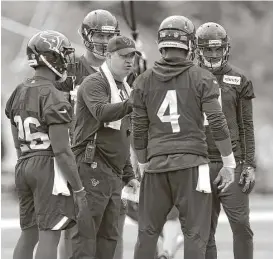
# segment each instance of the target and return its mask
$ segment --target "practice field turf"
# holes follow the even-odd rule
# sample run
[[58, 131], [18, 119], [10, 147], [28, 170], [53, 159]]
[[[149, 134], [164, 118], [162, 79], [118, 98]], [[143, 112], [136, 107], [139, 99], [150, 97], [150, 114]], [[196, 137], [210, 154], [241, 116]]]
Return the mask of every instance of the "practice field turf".
[[[254, 259], [273, 259], [273, 196], [265, 196], [254, 194], [251, 197], [251, 223], [254, 233]], [[2, 212], [1, 221], [1, 259], [12, 259], [12, 253], [20, 232], [18, 222], [18, 206], [16, 200], [10, 195], [6, 194], [2, 194], [2, 201], [1, 208]], [[216, 237], [218, 248], [218, 259], [233, 259], [232, 246], [232, 237], [228, 222], [224, 214], [221, 214], [220, 221]], [[137, 233], [137, 228], [133, 222], [129, 219], [127, 219], [124, 234], [125, 249], [124, 252], [124, 259], [133, 259], [133, 251]], [[175, 258], [178, 259], [183, 259], [183, 248], [181, 248]]]

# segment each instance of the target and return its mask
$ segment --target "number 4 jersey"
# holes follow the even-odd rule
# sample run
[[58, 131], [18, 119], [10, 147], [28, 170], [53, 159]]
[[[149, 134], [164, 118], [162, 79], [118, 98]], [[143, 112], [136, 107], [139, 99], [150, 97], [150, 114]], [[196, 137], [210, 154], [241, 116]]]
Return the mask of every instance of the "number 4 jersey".
[[[204, 117], [202, 108], [202, 104], [211, 99], [217, 100], [219, 96], [219, 87], [215, 77], [209, 72], [195, 65], [190, 61], [176, 59], [176, 61], [167, 60], [163, 60], [156, 62], [154, 67], [146, 71], [135, 80], [133, 95], [134, 103], [133, 130], [135, 148], [139, 150], [147, 148], [148, 158], [149, 159], [161, 156], [167, 160], [167, 155], [182, 154], [190, 154], [207, 158], [207, 148], [204, 124]], [[219, 129], [223, 126], [219, 124]], [[159, 165], [162, 162], [157, 161]], [[190, 163], [189, 167], [194, 164]]]
[[52, 82], [45, 78], [39, 77], [32, 77], [34, 78], [28, 79], [17, 87], [12, 94], [7, 103], [5, 112], [7, 117], [10, 119], [12, 125], [14, 125], [17, 129], [18, 135], [18, 139], [16, 148], [21, 150], [21, 155], [31, 155], [39, 151], [52, 151], [49, 135], [49, 126], [55, 124], [65, 124], [71, 122], [72, 111], [72, 107], [65, 97], [63, 92], [57, 90]]

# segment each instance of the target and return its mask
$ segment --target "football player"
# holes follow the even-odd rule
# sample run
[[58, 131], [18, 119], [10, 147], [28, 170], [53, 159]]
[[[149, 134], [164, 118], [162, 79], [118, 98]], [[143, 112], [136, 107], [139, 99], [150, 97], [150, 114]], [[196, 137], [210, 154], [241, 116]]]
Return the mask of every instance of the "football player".
[[39, 241], [35, 259], [57, 258], [57, 249], [61, 231], [74, 226], [76, 220], [73, 193], [79, 209], [80, 217], [83, 218], [87, 204], [84, 188], [78, 174], [75, 160], [69, 144], [68, 128], [71, 121], [72, 109], [70, 104], [65, 98], [63, 93], [56, 89], [56, 82], [65, 80], [67, 76], [67, 64], [71, 63], [74, 51], [68, 39], [61, 33], [54, 31], [42, 31], [32, 36], [27, 45], [27, 53], [29, 65], [36, 70], [34, 76], [18, 85], [7, 102], [5, 112], [10, 121], [16, 150], [18, 155], [18, 159], [15, 171], [15, 182], [19, 200], [21, 234], [14, 251], [13, 259], [26, 259], [33, 258], [33, 252], [35, 245]]
[[[255, 155], [255, 150], [252, 107], [252, 100], [255, 96], [253, 90], [252, 82], [241, 72], [238, 69], [231, 66], [228, 61], [230, 52], [230, 41], [226, 31], [220, 24], [209, 22], [202, 25], [198, 28], [196, 33], [197, 39], [197, 58], [200, 66], [212, 72], [216, 77], [220, 86], [220, 100], [227, 122], [230, 133], [232, 144], [232, 148], [236, 159], [235, 182], [229, 187], [225, 193], [219, 192], [216, 185], [213, 186], [213, 204], [210, 239], [207, 248], [206, 259], [217, 259], [217, 251], [215, 241], [215, 235], [220, 209], [221, 203], [229, 220], [233, 235], [234, 259], [253, 259], [253, 233], [250, 227], [249, 216], [249, 194], [254, 187], [255, 179], [255, 163], [254, 159]], [[210, 175], [212, 181], [218, 181], [217, 174], [222, 165], [221, 156], [214, 142], [211, 137], [211, 132], [208, 126], [206, 126], [206, 132], [210, 165]]]
[[138, 159], [145, 171], [141, 184], [139, 206], [139, 225], [138, 236], [134, 255], [134, 259], [150, 259], [154, 257], [158, 238], [168, 214], [173, 206], [177, 207], [182, 230], [184, 234], [184, 259], [204, 259], [206, 247], [210, 232], [211, 210], [212, 195], [209, 174], [207, 147], [205, 139], [204, 120], [203, 112], [206, 113], [215, 142], [221, 153], [223, 164], [217, 178], [221, 181], [217, 188], [224, 193], [234, 180], [235, 159], [232, 150], [231, 142], [226, 121], [218, 101], [219, 93], [219, 87], [215, 77], [208, 71], [195, 65], [188, 58], [193, 55], [195, 40], [195, 27], [190, 20], [182, 16], [170, 16], [161, 23], [158, 32], [158, 47], [162, 57], [153, 67], [139, 76], [134, 83], [133, 100], [133, 137]]
[[[98, 71], [99, 67], [102, 65], [105, 60], [106, 54], [106, 49], [108, 42], [112, 37], [120, 34], [120, 32], [116, 18], [111, 13], [106, 10], [99, 9], [90, 12], [86, 15], [78, 31], [83, 41], [83, 43], [86, 49], [85, 53], [78, 59], [75, 66], [70, 67], [71, 72], [73, 76], [69, 76], [66, 81], [59, 85], [60, 88], [68, 92], [73, 90], [78, 87], [85, 77]], [[76, 98], [76, 91], [72, 93], [72, 97]]]

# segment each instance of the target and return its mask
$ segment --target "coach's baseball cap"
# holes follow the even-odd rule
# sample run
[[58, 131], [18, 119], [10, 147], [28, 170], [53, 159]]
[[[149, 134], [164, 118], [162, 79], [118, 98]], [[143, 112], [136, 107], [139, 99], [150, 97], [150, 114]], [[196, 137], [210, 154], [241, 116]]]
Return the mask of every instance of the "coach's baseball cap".
[[134, 52], [141, 56], [141, 54], [140, 52], [136, 50], [134, 41], [131, 39], [124, 36], [115, 36], [109, 40], [107, 47], [107, 52], [118, 52], [119, 55], [126, 55]]

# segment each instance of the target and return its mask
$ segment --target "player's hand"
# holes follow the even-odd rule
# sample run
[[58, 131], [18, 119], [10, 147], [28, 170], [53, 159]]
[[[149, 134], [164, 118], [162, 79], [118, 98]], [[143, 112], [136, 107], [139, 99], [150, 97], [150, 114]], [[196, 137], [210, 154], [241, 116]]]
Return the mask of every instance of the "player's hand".
[[255, 183], [255, 172], [253, 167], [249, 166], [248, 167], [244, 167], [242, 173], [241, 172], [239, 183], [240, 185], [244, 185], [242, 191], [247, 194], [248, 194], [253, 190]]
[[75, 193], [74, 194], [75, 201], [79, 211], [78, 212], [78, 217], [87, 209], [88, 205], [86, 197], [86, 192], [87, 191], [83, 190], [82, 191]]
[[216, 178], [213, 183], [218, 186], [218, 189], [222, 191], [220, 192], [225, 192], [230, 185], [234, 182], [235, 175], [234, 174], [234, 169], [229, 167], [222, 167]]
[[90, 238], [91, 223], [91, 219], [89, 211], [88, 204], [86, 197], [86, 191], [84, 190], [80, 191], [82, 192], [74, 193], [74, 196], [75, 202], [78, 208], [77, 220], [78, 230], [82, 236], [84, 236], [88, 238]]
[[127, 185], [127, 186], [132, 187], [135, 193], [136, 193], [138, 189], [140, 186], [140, 184], [138, 180], [137, 179], [133, 179], [131, 180], [130, 180], [128, 184]]

